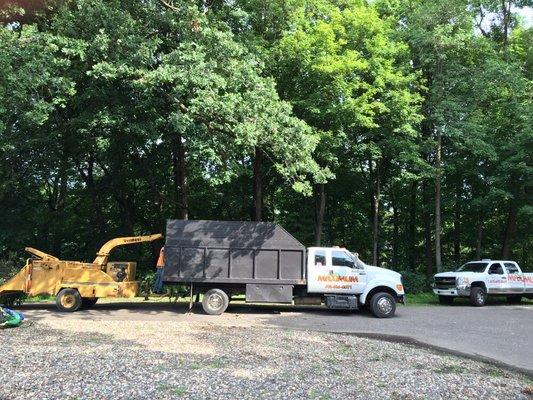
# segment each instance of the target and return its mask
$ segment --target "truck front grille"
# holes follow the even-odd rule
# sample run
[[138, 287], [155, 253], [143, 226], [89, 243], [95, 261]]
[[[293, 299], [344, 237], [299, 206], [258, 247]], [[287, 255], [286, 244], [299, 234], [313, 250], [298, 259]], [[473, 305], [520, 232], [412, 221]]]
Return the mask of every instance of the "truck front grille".
[[452, 278], [446, 277], [435, 277], [435, 286], [437, 289], [448, 290], [446, 289], [451, 289], [456, 287], [456, 280], [453, 276]]

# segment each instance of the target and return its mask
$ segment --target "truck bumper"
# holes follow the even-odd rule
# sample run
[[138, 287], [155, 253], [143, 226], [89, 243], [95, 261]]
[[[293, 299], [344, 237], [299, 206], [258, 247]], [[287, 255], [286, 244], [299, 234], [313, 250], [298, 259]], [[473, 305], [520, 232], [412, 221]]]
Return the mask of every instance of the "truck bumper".
[[435, 294], [443, 296], [457, 296], [466, 297], [470, 296], [470, 287], [462, 289], [457, 288], [449, 289], [442, 289], [434, 288], [433, 291]]
[[401, 294], [397, 296], [397, 299], [398, 303], [404, 304], [406, 303], [405, 299], [405, 295], [403, 294]]

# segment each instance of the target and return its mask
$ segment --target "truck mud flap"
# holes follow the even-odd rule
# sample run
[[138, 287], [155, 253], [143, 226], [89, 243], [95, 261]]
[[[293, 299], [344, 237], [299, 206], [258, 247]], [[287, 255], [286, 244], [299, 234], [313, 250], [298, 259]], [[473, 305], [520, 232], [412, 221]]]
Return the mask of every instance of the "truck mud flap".
[[246, 302], [282, 303], [292, 303], [293, 297], [293, 285], [265, 284], [246, 284]]

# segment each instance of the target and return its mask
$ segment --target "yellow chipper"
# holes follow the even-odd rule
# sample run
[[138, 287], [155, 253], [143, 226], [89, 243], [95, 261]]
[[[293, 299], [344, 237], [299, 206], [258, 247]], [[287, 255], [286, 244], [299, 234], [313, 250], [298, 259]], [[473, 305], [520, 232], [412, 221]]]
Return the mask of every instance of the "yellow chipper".
[[95, 259], [91, 264], [77, 261], [65, 261], [28, 246], [25, 250], [36, 257], [28, 259], [21, 271], [0, 287], [0, 297], [17, 296], [21, 294], [33, 296], [46, 294], [56, 296], [56, 305], [60, 311], [72, 312], [82, 308], [87, 308], [92, 306], [97, 302], [98, 298], [111, 297], [131, 298], [137, 296], [139, 289], [139, 282], [135, 280], [136, 262], [108, 262], [110, 253], [114, 247], [157, 240], [163, 237], [160, 233], [154, 235], [115, 238], [105, 243], [99, 250]]

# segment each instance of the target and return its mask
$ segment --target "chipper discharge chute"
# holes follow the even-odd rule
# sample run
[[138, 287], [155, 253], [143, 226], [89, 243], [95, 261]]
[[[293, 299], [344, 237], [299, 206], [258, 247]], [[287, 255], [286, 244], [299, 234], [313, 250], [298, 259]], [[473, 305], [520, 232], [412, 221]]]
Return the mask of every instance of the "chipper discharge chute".
[[127, 298], [134, 297], [138, 294], [139, 282], [135, 280], [136, 262], [108, 262], [109, 254], [115, 247], [125, 245], [157, 240], [163, 237], [160, 233], [154, 235], [115, 238], [105, 243], [98, 252], [95, 260], [91, 263], [61, 260], [31, 247], [24, 249], [35, 257], [27, 260], [26, 265], [14, 276], [4, 284], [0, 286], [0, 303], [3, 298], [25, 294], [30, 296], [43, 295], [51, 295], [56, 296], [56, 305], [60, 311], [75, 311], [82, 307], [86, 308], [95, 304], [99, 298], [110, 297], [118, 297]]

